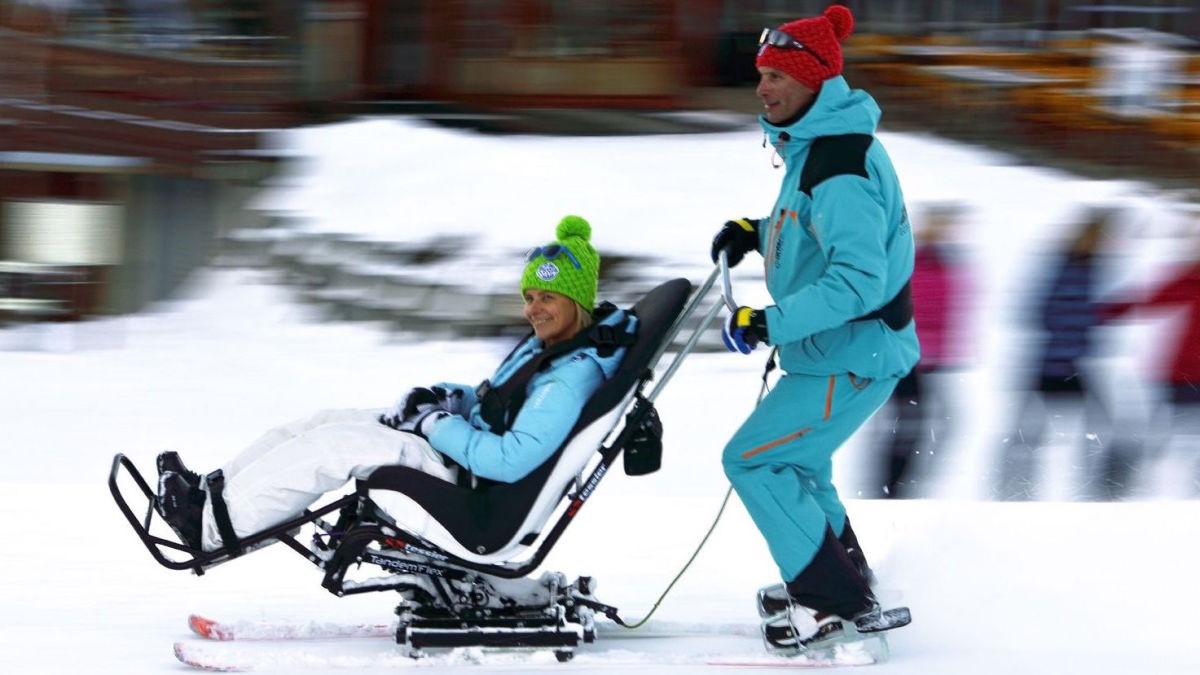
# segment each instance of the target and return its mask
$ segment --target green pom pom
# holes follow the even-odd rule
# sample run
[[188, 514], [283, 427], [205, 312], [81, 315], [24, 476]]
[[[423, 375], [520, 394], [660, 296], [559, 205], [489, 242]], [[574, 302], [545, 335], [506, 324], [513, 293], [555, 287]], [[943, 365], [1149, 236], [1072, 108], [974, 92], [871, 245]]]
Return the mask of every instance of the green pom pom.
[[563, 218], [556, 227], [556, 237], [559, 241], [571, 237], [584, 239], [585, 241], [590, 240], [592, 229], [588, 221], [581, 217], [573, 215], [568, 215]]

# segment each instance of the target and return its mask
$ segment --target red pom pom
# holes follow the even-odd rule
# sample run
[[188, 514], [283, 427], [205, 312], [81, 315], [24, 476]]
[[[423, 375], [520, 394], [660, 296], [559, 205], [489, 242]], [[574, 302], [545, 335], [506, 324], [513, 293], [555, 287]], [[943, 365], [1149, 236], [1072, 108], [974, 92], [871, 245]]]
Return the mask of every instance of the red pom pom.
[[831, 22], [835, 36], [840, 41], [844, 40], [852, 32], [854, 25], [854, 19], [850, 10], [846, 7], [842, 5], [832, 5], [825, 10], [823, 16]]

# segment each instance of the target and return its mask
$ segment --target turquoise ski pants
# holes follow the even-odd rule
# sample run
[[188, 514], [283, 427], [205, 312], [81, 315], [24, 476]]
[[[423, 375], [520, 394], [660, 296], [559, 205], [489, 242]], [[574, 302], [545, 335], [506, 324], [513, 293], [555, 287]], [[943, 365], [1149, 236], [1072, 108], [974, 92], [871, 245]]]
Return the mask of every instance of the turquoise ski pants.
[[899, 378], [872, 380], [845, 374], [825, 376], [785, 374], [728, 442], [723, 453], [724, 471], [764, 538], [785, 582], [794, 579], [813, 559], [824, 538], [827, 522], [839, 536], [845, 525], [846, 511], [832, 482], [832, 454], [889, 398]]

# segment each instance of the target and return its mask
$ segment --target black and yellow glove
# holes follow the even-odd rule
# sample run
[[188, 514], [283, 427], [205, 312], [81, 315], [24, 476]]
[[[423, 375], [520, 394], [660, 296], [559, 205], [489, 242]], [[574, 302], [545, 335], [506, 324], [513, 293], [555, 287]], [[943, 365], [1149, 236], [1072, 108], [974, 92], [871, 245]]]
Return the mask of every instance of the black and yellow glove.
[[744, 258], [745, 254], [758, 249], [759, 243], [758, 227], [759, 221], [755, 219], [742, 218], [735, 220], [727, 221], [715, 236], [712, 243], [711, 258], [715, 264], [722, 250], [726, 251], [728, 267], [734, 267]]
[[725, 346], [730, 351], [748, 354], [754, 350], [760, 342], [768, 342], [767, 322], [764, 310], [755, 310], [749, 307], [743, 306], [732, 313], [726, 323], [722, 335]]

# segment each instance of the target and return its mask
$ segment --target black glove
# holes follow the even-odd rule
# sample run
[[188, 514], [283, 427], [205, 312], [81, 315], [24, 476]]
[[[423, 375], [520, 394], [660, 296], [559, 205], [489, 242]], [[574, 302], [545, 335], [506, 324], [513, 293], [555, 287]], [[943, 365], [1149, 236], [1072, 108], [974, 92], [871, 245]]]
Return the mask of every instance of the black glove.
[[432, 408], [416, 417], [410, 430], [410, 432], [428, 441], [434, 425], [438, 421], [451, 415], [448, 411]]
[[765, 311], [742, 306], [735, 312], [731, 314], [724, 327], [722, 338], [727, 349], [732, 352], [736, 351], [747, 355], [756, 348], [760, 342], [768, 342], [768, 337]]
[[[419, 415], [430, 410], [438, 408], [439, 404], [439, 397], [433, 389], [418, 387], [412, 389], [404, 396], [388, 411], [380, 415], [379, 419], [381, 423], [394, 429], [398, 429], [407, 422], [411, 422]], [[446, 390], [441, 390], [444, 394]]]
[[719, 253], [724, 249], [727, 254], [727, 262], [730, 268], [736, 266], [744, 257], [746, 253], [757, 250], [759, 245], [758, 226], [759, 220], [743, 218], [737, 220], [727, 221], [713, 239], [711, 255], [714, 264], [718, 261]]

